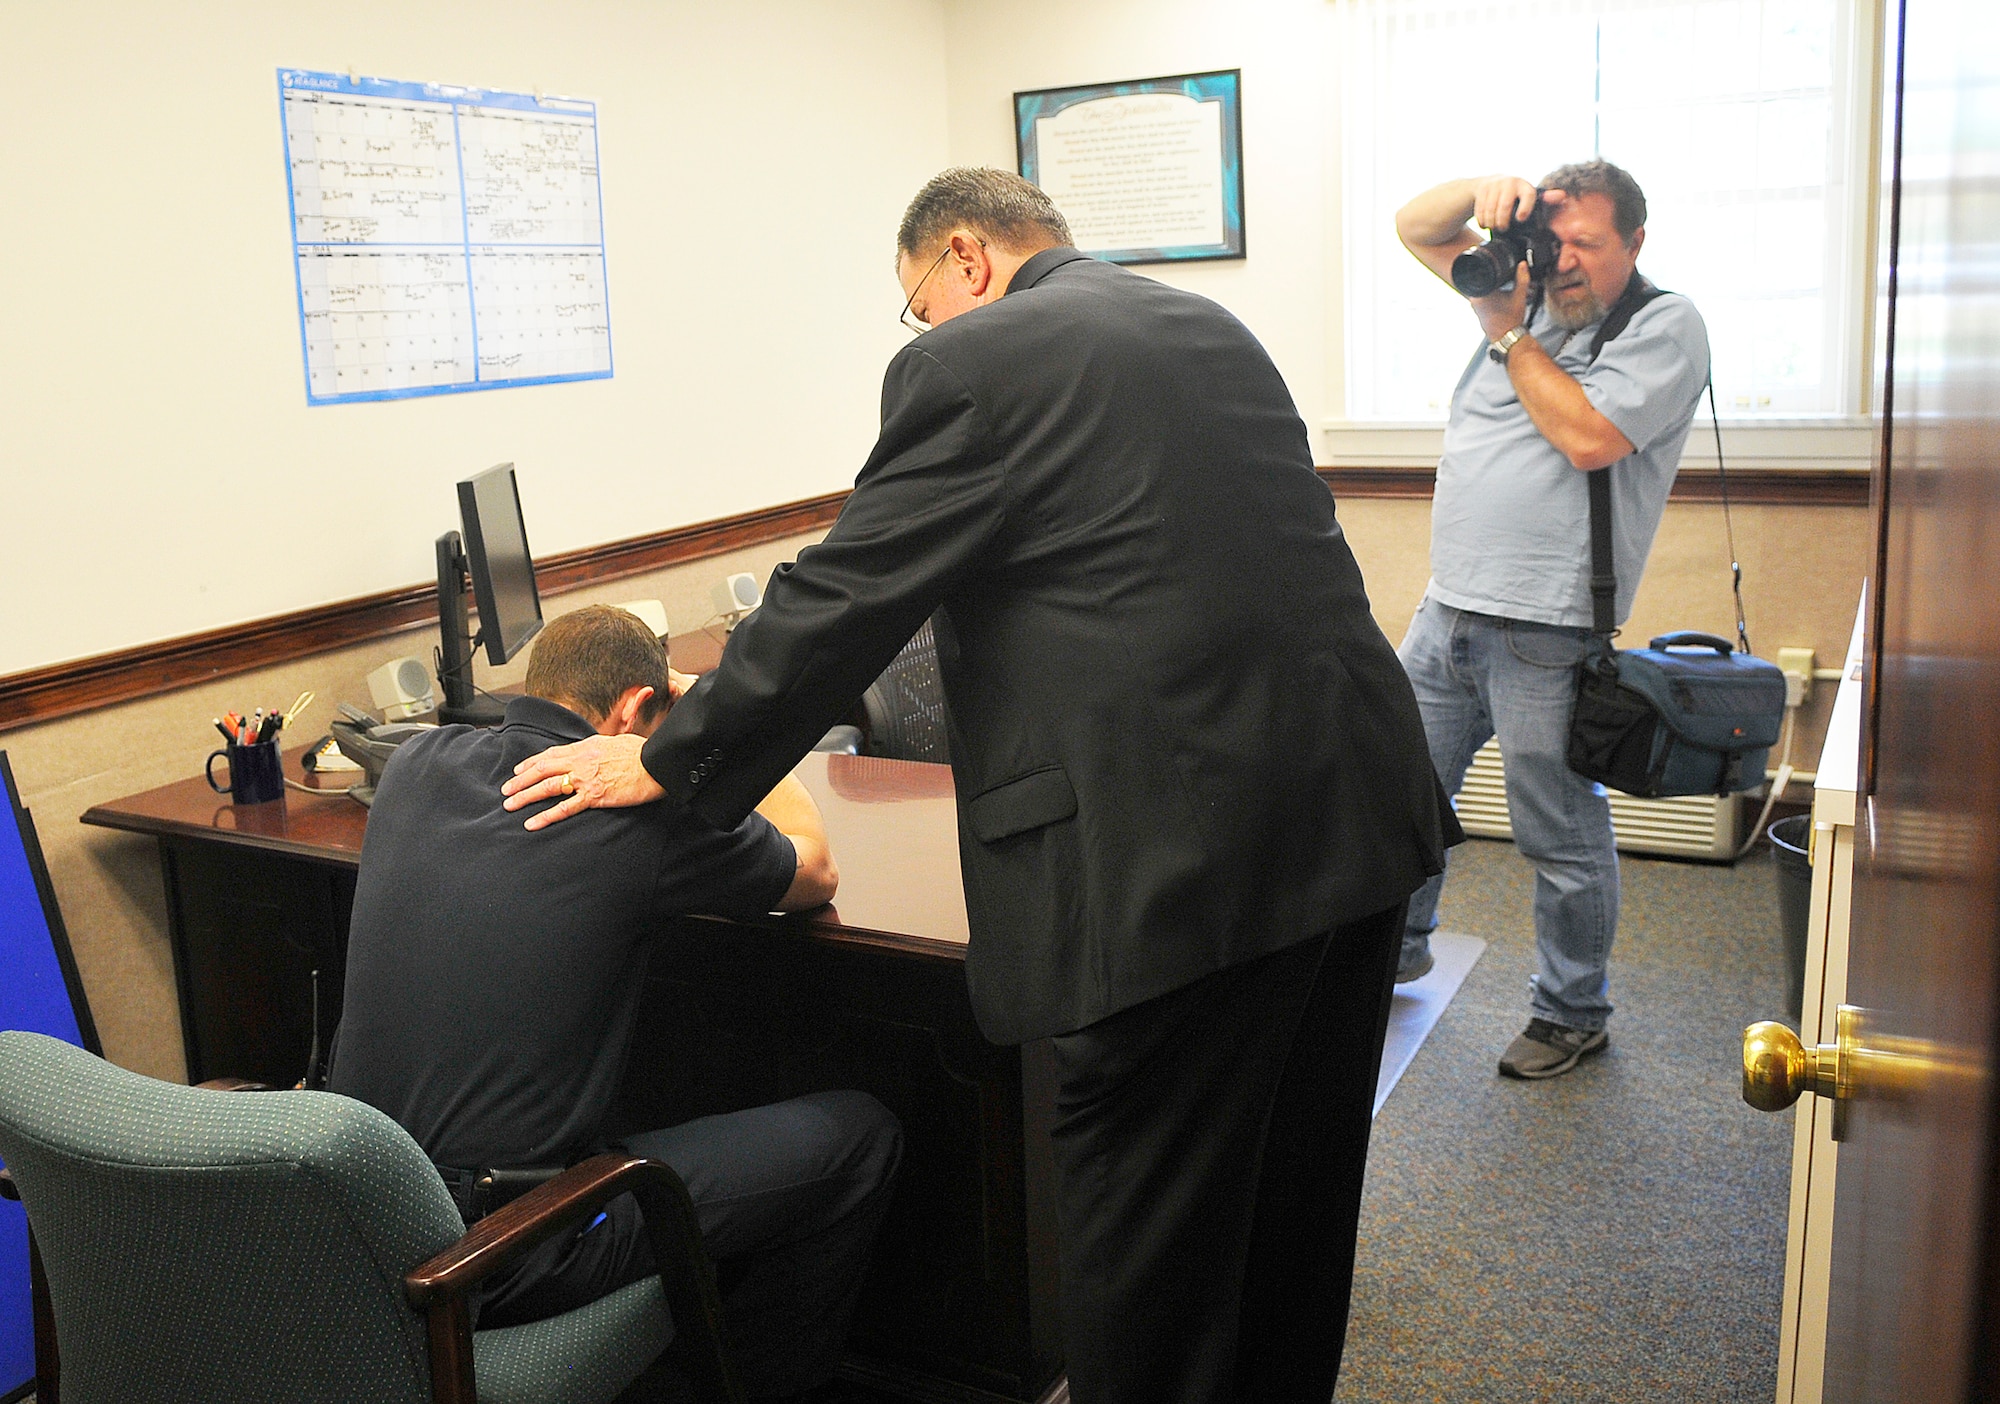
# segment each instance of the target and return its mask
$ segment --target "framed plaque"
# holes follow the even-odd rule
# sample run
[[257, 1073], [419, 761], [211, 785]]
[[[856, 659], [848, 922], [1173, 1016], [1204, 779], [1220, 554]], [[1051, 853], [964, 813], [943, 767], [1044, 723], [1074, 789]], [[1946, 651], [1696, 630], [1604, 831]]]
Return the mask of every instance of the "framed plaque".
[[1240, 69], [1168, 77], [1015, 93], [1018, 170], [1047, 194], [1069, 222], [1077, 248], [1111, 262], [1128, 263], [1244, 258]]

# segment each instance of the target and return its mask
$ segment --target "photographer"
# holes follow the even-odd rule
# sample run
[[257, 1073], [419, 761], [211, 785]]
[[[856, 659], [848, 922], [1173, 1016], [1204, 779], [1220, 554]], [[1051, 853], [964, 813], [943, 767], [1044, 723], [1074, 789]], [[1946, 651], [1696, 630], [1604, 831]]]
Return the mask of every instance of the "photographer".
[[[1516, 845], [1534, 866], [1538, 971], [1531, 981], [1531, 1021], [1500, 1058], [1500, 1073], [1521, 1078], [1555, 1077], [1607, 1045], [1607, 966], [1619, 905], [1618, 867], [1607, 799], [1598, 787], [1567, 769], [1565, 758], [1575, 667], [1591, 638], [1589, 470], [1611, 468], [1618, 621], [1628, 616], [1709, 368], [1704, 322], [1687, 298], [1653, 289], [1635, 270], [1647, 216], [1644, 195], [1626, 171], [1598, 160], [1561, 167], [1536, 186], [1508, 175], [1454, 180], [1416, 197], [1397, 214], [1397, 234], [1413, 255], [1468, 298], [1485, 337], [1454, 391], [1433, 500], [1430, 582], [1399, 653], [1415, 687], [1436, 772], [1454, 796], [1478, 747], [1495, 735], [1503, 752], [1509, 813]], [[1411, 898], [1398, 980], [1416, 979], [1429, 969], [1441, 875]], [[1467, 220], [1493, 232], [1488, 247]]]

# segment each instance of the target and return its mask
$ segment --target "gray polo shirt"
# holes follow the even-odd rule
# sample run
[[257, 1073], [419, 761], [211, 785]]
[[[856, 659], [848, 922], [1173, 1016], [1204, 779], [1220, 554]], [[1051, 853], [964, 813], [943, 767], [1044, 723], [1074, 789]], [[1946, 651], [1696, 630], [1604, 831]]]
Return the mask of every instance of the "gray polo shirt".
[[[1587, 479], [1532, 425], [1502, 365], [1493, 361], [1482, 343], [1456, 387], [1438, 471], [1432, 518], [1430, 598], [1462, 610], [1534, 622], [1588, 627], [1592, 623]], [[1635, 445], [1635, 452], [1611, 466], [1618, 621], [1627, 619], [1710, 366], [1704, 321], [1686, 297], [1667, 292], [1651, 300], [1591, 363], [1588, 352], [1598, 324], [1567, 334], [1540, 310], [1529, 330], [1561, 367], [1580, 382], [1592, 404]]]

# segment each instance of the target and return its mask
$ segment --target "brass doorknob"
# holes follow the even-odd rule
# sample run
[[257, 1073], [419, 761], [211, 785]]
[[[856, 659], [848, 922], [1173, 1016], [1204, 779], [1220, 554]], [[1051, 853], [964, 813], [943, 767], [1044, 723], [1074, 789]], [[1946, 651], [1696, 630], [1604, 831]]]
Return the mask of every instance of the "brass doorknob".
[[1802, 1093], [1811, 1092], [1831, 1102], [1830, 1139], [1845, 1140], [1852, 1102], [1861, 1097], [1891, 1105], [1909, 1103], [1928, 1094], [1947, 1092], [1968, 1098], [1980, 1095], [1989, 1072], [1980, 1058], [1926, 1039], [1886, 1032], [1880, 1014], [1844, 1003], [1836, 1008], [1836, 1043], [1805, 1046], [1786, 1025], [1765, 1021], [1747, 1027], [1743, 1039], [1742, 1097], [1751, 1107], [1776, 1112], [1792, 1105]]
[[1775, 1112], [1793, 1105], [1802, 1093], [1811, 1092], [1824, 1097], [1838, 1096], [1839, 1045], [1806, 1046], [1784, 1023], [1763, 1021], [1750, 1025], [1744, 1032], [1742, 1055], [1742, 1094], [1744, 1102], [1760, 1110]]

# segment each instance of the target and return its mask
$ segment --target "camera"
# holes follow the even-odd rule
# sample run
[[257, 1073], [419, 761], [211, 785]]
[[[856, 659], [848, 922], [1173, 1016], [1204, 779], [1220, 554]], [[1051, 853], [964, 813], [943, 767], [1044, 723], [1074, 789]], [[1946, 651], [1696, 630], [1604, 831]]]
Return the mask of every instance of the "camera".
[[1543, 202], [1538, 188], [1533, 209], [1525, 219], [1518, 220], [1506, 230], [1492, 232], [1488, 241], [1456, 256], [1451, 267], [1451, 282], [1466, 297], [1481, 297], [1513, 288], [1517, 265], [1525, 259], [1529, 264], [1531, 288], [1538, 293], [1547, 274], [1554, 268], [1560, 256], [1560, 242], [1550, 229], [1550, 206]]

